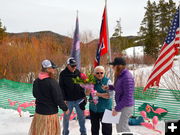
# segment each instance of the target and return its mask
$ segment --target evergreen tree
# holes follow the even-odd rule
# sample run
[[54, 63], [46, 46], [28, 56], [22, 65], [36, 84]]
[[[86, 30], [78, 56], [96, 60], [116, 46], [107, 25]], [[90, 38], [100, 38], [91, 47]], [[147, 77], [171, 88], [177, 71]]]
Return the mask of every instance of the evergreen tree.
[[121, 19], [120, 19], [116, 21], [117, 23], [116, 28], [115, 26], [115, 30], [112, 36], [114, 37], [118, 37], [121, 36], [122, 32], [123, 34], [121, 24]]
[[165, 2], [165, 0], [160, 0], [158, 6], [158, 22], [159, 26], [158, 24], [159, 32], [159, 40], [160, 44], [163, 44], [164, 41], [169, 29], [170, 23], [171, 25], [171, 21], [173, 18], [174, 14], [176, 10], [176, 8], [175, 3], [171, 0], [168, 1], [170, 2]]
[[120, 19], [116, 21], [117, 23], [116, 28], [115, 26], [114, 32], [110, 41], [111, 41], [112, 52], [116, 53], [120, 53], [121, 54], [123, 50], [129, 47], [133, 46], [133, 42], [131, 38], [129, 37], [124, 37], [120, 34], [124, 33], [122, 31], [121, 23], [121, 19]]
[[150, 55], [154, 57], [157, 57], [158, 49], [158, 44], [159, 46], [158, 39], [158, 30], [157, 25], [158, 27], [157, 16], [157, 7], [155, 2], [151, 3], [150, 0], [148, 0], [147, 5], [148, 6], [144, 8], [146, 9], [145, 15], [140, 28], [140, 32], [139, 32], [143, 41], [144, 41], [144, 50], [145, 54]]
[[0, 44], [1, 44], [6, 34], [6, 32], [5, 34], [6, 28], [2, 26], [2, 23], [0, 19]]

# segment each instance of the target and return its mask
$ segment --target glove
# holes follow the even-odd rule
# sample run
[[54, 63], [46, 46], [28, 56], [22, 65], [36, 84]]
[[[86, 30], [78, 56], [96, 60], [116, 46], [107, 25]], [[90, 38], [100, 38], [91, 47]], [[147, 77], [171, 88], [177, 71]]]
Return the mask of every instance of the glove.
[[81, 110], [85, 110], [86, 101], [87, 100], [83, 99], [79, 102], [79, 106]]

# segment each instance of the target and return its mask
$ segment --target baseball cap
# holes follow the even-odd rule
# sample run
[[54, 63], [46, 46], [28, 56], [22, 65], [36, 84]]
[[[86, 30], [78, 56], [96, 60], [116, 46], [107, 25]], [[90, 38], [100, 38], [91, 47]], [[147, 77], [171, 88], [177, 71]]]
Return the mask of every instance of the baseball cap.
[[51, 60], [46, 60], [48, 59], [42, 61], [42, 67], [45, 68], [57, 68], [57, 64], [56, 66]]
[[77, 65], [76, 61], [73, 57], [69, 57], [71, 58], [68, 58], [67, 63], [68, 65], [75, 66]]
[[114, 57], [114, 61], [109, 63], [109, 65], [115, 65], [113, 66], [118, 65], [126, 65], [126, 62], [124, 58], [120, 57], [116, 57], [115, 59]]

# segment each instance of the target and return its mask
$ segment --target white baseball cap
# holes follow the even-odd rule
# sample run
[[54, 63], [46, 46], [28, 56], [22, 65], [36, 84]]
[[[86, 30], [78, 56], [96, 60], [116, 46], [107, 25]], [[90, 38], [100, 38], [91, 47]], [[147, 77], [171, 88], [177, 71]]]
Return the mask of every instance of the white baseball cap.
[[46, 60], [48, 59], [42, 61], [42, 67], [45, 68], [57, 68], [57, 64], [56, 66], [51, 60]]

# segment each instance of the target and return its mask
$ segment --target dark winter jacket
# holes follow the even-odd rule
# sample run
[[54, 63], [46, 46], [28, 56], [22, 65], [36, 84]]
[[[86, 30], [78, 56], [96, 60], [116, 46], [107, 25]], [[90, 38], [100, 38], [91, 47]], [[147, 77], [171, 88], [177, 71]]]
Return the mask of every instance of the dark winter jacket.
[[63, 96], [65, 101], [73, 101], [84, 98], [85, 97], [85, 93], [83, 88], [78, 84], [75, 84], [72, 79], [73, 78], [77, 78], [75, 77], [80, 76], [80, 72], [77, 68], [74, 72], [68, 71], [70, 70], [66, 67], [60, 74], [59, 79], [59, 84], [63, 92]]
[[114, 88], [115, 92], [115, 98], [116, 104], [115, 109], [116, 111], [120, 111], [121, 109], [125, 107], [129, 107], [134, 105], [134, 86], [135, 88], [134, 83], [134, 79], [131, 73], [126, 69], [124, 69], [120, 74], [114, 84], [114, 86], [110, 86], [110, 89], [113, 90]]
[[38, 78], [34, 81], [33, 86], [33, 95], [36, 99], [36, 113], [45, 115], [49, 115], [58, 113], [58, 105], [63, 111], [67, 111], [68, 108], [67, 107], [63, 100], [63, 97], [62, 92], [56, 80], [52, 78], [48, 77], [43, 79], [42, 80]]

